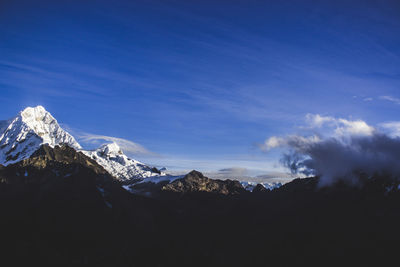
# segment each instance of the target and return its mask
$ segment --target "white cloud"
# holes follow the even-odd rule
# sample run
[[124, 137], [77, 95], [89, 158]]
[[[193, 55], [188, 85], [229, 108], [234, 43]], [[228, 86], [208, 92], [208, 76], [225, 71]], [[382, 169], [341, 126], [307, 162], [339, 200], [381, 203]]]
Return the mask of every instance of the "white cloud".
[[400, 121], [392, 121], [394, 122], [389, 122], [380, 124], [380, 126], [386, 130], [390, 136], [395, 137], [400, 137]]
[[341, 118], [336, 118], [328, 116], [322, 116], [318, 114], [306, 114], [306, 121], [309, 125], [310, 128], [321, 128], [324, 126], [329, 132], [329, 130], [337, 135], [341, 136], [352, 135], [372, 135], [375, 130], [374, 127], [368, 125], [365, 121], [359, 120], [349, 120]]
[[268, 151], [274, 148], [284, 145], [286, 141], [285, 138], [273, 136], [266, 140], [264, 144], [260, 145], [260, 148], [263, 150]]
[[335, 133], [340, 136], [344, 136], [349, 135], [351, 136], [356, 135], [360, 135], [369, 136], [373, 134], [375, 130], [374, 127], [370, 126], [365, 122], [361, 120], [351, 121], [344, 119], [339, 119], [337, 120], [338, 126], [335, 130]]
[[384, 96], [380, 96], [380, 99], [389, 101], [394, 103], [400, 105], [400, 98], [398, 98], [391, 96], [387, 96], [388, 95]]
[[306, 116], [306, 120], [308, 123], [310, 127], [315, 127], [319, 128], [323, 126], [324, 124], [335, 121], [335, 118], [328, 116], [322, 116], [318, 114], [307, 114]]
[[304, 146], [319, 142], [320, 140], [319, 136], [314, 135], [307, 137], [305, 137], [297, 135], [291, 135], [289, 136], [283, 137], [279, 137], [273, 136], [267, 139], [264, 144], [260, 145], [260, 148], [265, 151], [268, 151], [274, 148], [287, 146], [291, 146], [296, 143], [296, 146]]
[[[290, 135], [282, 137], [278, 136], [273, 136], [265, 140], [263, 144], [259, 145], [260, 149], [264, 151], [269, 151], [275, 148], [284, 147], [295, 147], [297, 148], [306, 147], [312, 144], [317, 143], [323, 140], [322, 133], [324, 133], [325, 138], [330, 137], [344, 140], [356, 136], [371, 136], [376, 132], [375, 128], [369, 125], [364, 121], [360, 120], [349, 120], [340, 118], [336, 118], [328, 116], [322, 116], [318, 114], [306, 114], [306, 122], [309, 127], [302, 127], [302, 129], [311, 130], [315, 132], [311, 135], [306, 136], [298, 135]], [[315, 134], [316, 130], [320, 134]]]

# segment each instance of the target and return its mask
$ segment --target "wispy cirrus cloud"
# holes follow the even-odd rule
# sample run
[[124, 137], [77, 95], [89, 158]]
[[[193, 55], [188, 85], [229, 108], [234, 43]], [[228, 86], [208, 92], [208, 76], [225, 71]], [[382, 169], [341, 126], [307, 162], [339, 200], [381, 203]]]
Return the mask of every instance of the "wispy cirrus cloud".
[[380, 98], [380, 99], [389, 101], [394, 103], [398, 105], [400, 105], [400, 98], [395, 97], [387, 95], [383, 96], [378, 97]]

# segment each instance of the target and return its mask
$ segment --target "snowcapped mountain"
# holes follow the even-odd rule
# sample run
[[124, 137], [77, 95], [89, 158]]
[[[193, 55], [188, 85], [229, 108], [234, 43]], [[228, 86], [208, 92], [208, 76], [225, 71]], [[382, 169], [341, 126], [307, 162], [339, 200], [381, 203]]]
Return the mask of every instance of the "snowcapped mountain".
[[82, 150], [82, 152], [94, 160], [116, 178], [122, 181], [136, 180], [139, 179], [157, 176], [165, 176], [165, 174], [159, 171], [155, 168], [152, 168], [136, 160], [128, 158], [126, 155], [124, 155], [120, 147], [114, 142], [109, 144], [106, 144], [97, 149], [93, 151], [88, 151]]
[[165, 174], [138, 161], [127, 157], [116, 143], [106, 144], [96, 150], [92, 151], [83, 150], [79, 143], [75, 139], [74, 137], [60, 127], [56, 119], [40, 105], [36, 107], [29, 107], [20, 112], [15, 118], [7, 121], [0, 121], [0, 164], [6, 166], [10, 164], [18, 162], [28, 158], [44, 144], [46, 144], [53, 148], [57, 145], [65, 144], [83, 153], [93, 159], [114, 177], [122, 181], [134, 181], [148, 177], [163, 176]]
[[0, 164], [5, 166], [28, 158], [43, 144], [47, 144], [52, 147], [61, 144], [66, 144], [76, 149], [81, 149], [81, 147], [72, 136], [61, 128], [55, 118], [41, 106], [33, 107], [29, 107], [20, 112], [16, 117], [8, 121], [4, 121], [0, 122]]
[[278, 188], [282, 186], [282, 183], [278, 182], [271, 182], [259, 183], [255, 182], [241, 181], [241, 185], [248, 191], [252, 192], [253, 190], [257, 185], [257, 184], [261, 184], [262, 186], [268, 190], [272, 190]]

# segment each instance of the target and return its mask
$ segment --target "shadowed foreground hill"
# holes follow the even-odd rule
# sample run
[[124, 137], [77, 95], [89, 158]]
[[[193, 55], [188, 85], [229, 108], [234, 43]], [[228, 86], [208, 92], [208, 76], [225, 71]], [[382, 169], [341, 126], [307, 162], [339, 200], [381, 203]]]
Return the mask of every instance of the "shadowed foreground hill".
[[[353, 187], [338, 185], [323, 189], [317, 189], [318, 178], [298, 179], [272, 192], [261, 190], [251, 193], [241, 190], [234, 194], [221, 194], [212, 190], [200, 192], [192, 189], [199, 185], [214, 189], [217, 184], [207, 187], [212, 181], [196, 172], [182, 180], [168, 186], [179, 189], [179, 193], [161, 192], [154, 199], [131, 194], [124, 190], [98, 165], [84, 155], [67, 147], [51, 148], [44, 146], [31, 158], [16, 164], [0, 168], [0, 207], [2, 236], [0, 240], [1, 262], [22, 266], [231, 266], [281, 266], [290, 264], [316, 266], [334, 264], [358, 266], [365, 263], [382, 265], [397, 258], [400, 238], [400, 194], [389, 180], [381, 179], [367, 180], [363, 186]], [[228, 185], [218, 185], [223, 188]]]

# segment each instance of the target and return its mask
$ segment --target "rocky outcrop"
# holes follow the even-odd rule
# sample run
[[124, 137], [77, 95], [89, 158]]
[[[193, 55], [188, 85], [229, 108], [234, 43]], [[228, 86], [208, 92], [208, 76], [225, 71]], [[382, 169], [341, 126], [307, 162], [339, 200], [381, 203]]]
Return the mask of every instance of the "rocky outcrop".
[[162, 187], [162, 191], [168, 192], [181, 193], [187, 193], [200, 192], [213, 193], [225, 195], [233, 195], [243, 193], [245, 192], [245, 190], [239, 181], [229, 180], [216, 180], [206, 177], [201, 173], [197, 171], [193, 170], [181, 179], [178, 179], [169, 184]]
[[262, 184], [257, 184], [254, 188], [252, 192], [255, 193], [264, 193], [268, 191]]
[[11, 164], [6, 167], [0, 168], [0, 176], [2, 182], [11, 183], [37, 183], [44, 182], [47, 177], [68, 177], [74, 175], [81, 175], [89, 172], [93, 175], [108, 176], [108, 173], [99, 165], [93, 160], [72, 148], [67, 145], [56, 146], [53, 148], [48, 145], [42, 145], [38, 150], [33, 153], [31, 157], [14, 164]]

